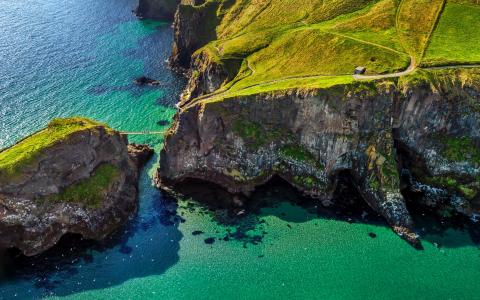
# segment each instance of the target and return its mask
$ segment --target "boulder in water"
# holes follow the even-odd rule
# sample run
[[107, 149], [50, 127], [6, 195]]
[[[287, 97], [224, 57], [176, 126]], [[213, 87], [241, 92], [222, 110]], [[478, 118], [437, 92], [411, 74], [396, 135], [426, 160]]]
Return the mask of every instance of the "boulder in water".
[[153, 86], [157, 86], [161, 84], [162, 83], [158, 80], [156, 80], [143, 76], [134, 80], [134, 83], [137, 85], [142, 86], [146, 85]]

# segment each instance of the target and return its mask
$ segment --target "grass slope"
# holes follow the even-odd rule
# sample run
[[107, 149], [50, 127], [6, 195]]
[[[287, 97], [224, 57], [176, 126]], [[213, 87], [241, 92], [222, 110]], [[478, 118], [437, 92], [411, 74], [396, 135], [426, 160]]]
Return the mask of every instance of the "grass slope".
[[41, 154], [43, 150], [54, 145], [59, 142], [63, 141], [67, 137], [76, 132], [101, 126], [105, 126], [106, 130], [111, 130], [103, 124], [85, 118], [75, 117], [76, 118], [60, 119], [54, 119], [46, 128], [31, 135], [20, 141], [15, 145], [0, 152], [0, 180], [14, 177], [20, 173], [23, 168], [32, 164], [35, 163], [36, 158]]
[[415, 58], [417, 62], [420, 62], [433, 30], [439, 18], [446, 0], [401, 0], [397, 12], [396, 26], [398, 37], [405, 51]]
[[[369, 75], [388, 74], [406, 70], [412, 61], [417, 65], [443, 65], [452, 62], [471, 63], [480, 62], [480, 47], [477, 47], [480, 35], [479, 0], [290, 0], [208, 0], [202, 7], [216, 7], [214, 12], [220, 20], [216, 30], [217, 39], [198, 51], [202, 51], [213, 61], [222, 62], [231, 73], [229, 78], [233, 78], [213, 94], [215, 100], [242, 95], [294, 88], [319, 88], [352, 81], [351, 76], [356, 66], [365, 66]], [[229, 61], [236, 63], [230, 67]]]
[[90, 208], [100, 208], [107, 193], [113, 182], [119, 178], [120, 174], [120, 170], [115, 166], [108, 164], [104, 164], [99, 166], [89, 178], [68, 187], [60, 193], [49, 197], [48, 200], [56, 202], [66, 202], [80, 204]]
[[480, 63], [480, 5], [473, 5], [474, 1], [467, 3], [469, 1], [461, 1], [465, 3], [447, 3], [441, 19], [434, 33], [430, 44], [427, 50], [423, 64], [427, 65], [458, 64]]

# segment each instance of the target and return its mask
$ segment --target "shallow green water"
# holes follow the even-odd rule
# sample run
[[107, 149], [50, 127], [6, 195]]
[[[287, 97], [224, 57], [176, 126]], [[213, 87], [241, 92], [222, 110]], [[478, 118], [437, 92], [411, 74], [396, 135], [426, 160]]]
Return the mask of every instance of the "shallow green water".
[[[190, 232], [200, 229], [211, 234], [220, 228], [203, 216], [192, 213], [185, 213], [186, 222], [179, 226], [179, 231], [186, 233], [179, 243], [179, 262], [171, 267], [165, 274], [133, 279], [121, 285], [101, 291], [92, 291], [75, 295], [71, 298], [80, 299], [103, 296], [107, 298], [114, 293], [133, 298], [186, 299], [265, 299], [269, 298], [294, 299], [461, 299], [478, 299], [479, 252], [475, 247], [463, 246], [456, 248], [439, 249], [430, 244], [421, 252], [414, 250], [395, 236], [387, 228], [336, 221], [316, 219], [314, 215], [306, 216], [303, 209], [284, 204], [277, 209], [264, 211], [265, 229], [268, 233], [261, 244], [244, 248], [241, 242], [217, 242], [212, 246], [206, 246], [200, 238], [192, 236]], [[468, 235], [450, 231], [444, 238], [461, 244], [470, 244]], [[283, 220], [277, 215], [283, 210], [289, 216], [297, 214], [306, 220], [296, 223]], [[373, 231], [379, 236], [373, 240], [366, 234]], [[291, 224], [291, 229], [285, 224]]]
[[[279, 201], [278, 206], [263, 209], [260, 215], [247, 218], [237, 225], [220, 225], [218, 215], [186, 200], [179, 201], [178, 205], [168, 200], [151, 186], [151, 176], [156, 166], [153, 160], [142, 174], [139, 214], [121, 231], [100, 244], [68, 237], [56, 248], [41, 256], [29, 259], [10, 257], [0, 268], [0, 299], [25, 299], [46, 297], [80, 299], [356, 299], [480, 299], [480, 253], [467, 231], [450, 229], [442, 234], [424, 234], [424, 251], [419, 251], [412, 248], [381, 223], [352, 223], [323, 214], [314, 214], [303, 208], [282, 202], [296, 196], [286, 189], [267, 197]], [[35, 1], [0, 0], [0, 148], [9, 145], [22, 136], [42, 127], [52, 118], [59, 116], [83, 115], [104, 121], [121, 130], [162, 130], [175, 112], [173, 108], [184, 81], [166, 68], [164, 62], [170, 51], [171, 29], [168, 24], [135, 20], [130, 13], [135, 4], [135, 0]], [[161, 80], [166, 85], [159, 89], [139, 88], [131, 84], [133, 79], [144, 74]], [[135, 141], [149, 143], [159, 150], [162, 140], [158, 137], [137, 137]], [[212, 237], [216, 239], [210, 246], [204, 240]], [[198, 235], [193, 235], [193, 231], [203, 231]], [[373, 232], [376, 238], [368, 236]]]

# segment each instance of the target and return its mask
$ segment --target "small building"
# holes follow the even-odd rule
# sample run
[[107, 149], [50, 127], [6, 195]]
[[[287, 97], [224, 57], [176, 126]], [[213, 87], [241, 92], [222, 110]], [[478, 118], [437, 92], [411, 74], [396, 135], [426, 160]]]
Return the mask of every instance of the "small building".
[[361, 75], [365, 74], [367, 69], [365, 68], [367, 67], [358, 66], [360, 67], [356, 67], [354, 73], [356, 75]]

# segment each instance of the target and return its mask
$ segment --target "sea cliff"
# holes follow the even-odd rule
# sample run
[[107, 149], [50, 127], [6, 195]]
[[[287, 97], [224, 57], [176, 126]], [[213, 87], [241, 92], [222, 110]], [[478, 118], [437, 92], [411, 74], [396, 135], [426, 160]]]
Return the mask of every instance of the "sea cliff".
[[[414, 245], [420, 245], [408, 207], [428, 207], [443, 217], [463, 216], [475, 219], [480, 210], [480, 126], [479, 122], [480, 72], [473, 66], [449, 68], [434, 67], [416, 68], [416, 54], [411, 54], [409, 67], [403, 72], [362, 78], [349, 75], [287, 75], [298, 67], [284, 62], [295, 59], [304, 64], [299, 72], [313, 72], [304, 68], [319, 68], [340, 72], [329, 65], [310, 65], [294, 40], [304, 31], [311, 33], [307, 21], [292, 24], [295, 35], [264, 25], [262, 16], [281, 8], [271, 6], [259, 11], [254, 20], [261, 25], [250, 32], [233, 26], [250, 9], [256, 9], [253, 5], [241, 4], [229, 8], [226, 1], [209, 1], [200, 4], [180, 5], [175, 18], [175, 35], [171, 65], [181, 69], [188, 68], [189, 83], [181, 98], [174, 124], [167, 135], [156, 180], [158, 187], [171, 187], [192, 179], [207, 180], [239, 196], [230, 206], [243, 207], [252, 191], [276, 177], [280, 177], [312, 199], [326, 206], [335, 205], [333, 196], [340, 178], [347, 177], [362, 199], [388, 222], [394, 231]], [[402, 54], [398, 51], [398, 58], [389, 53], [381, 63], [378, 57], [365, 57], [365, 63], [388, 68], [395, 59], [401, 67], [404, 63]], [[359, 8], [339, 5], [337, 11], [323, 14], [334, 17]], [[277, 56], [270, 53], [261, 60], [256, 52], [268, 52], [270, 47], [282, 52]], [[366, 7], [376, 14], [389, 11], [390, 7]], [[270, 58], [286, 68], [277, 70], [277, 65], [263, 66]], [[375, 50], [362, 49], [366, 53], [374, 51], [381, 56], [385, 47], [376, 46]], [[340, 34], [335, 41], [344, 39], [350, 43], [353, 38]], [[242, 44], [246, 38], [252, 43], [265, 43], [260, 46]], [[231, 48], [244, 56], [226, 55]], [[352, 48], [345, 48], [344, 53], [355, 51], [360, 58], [362, 53]], [[269, 36], [281, 36], [276, 43], [268, 40]], [[356, 39], [363, 47], [373, 43]], [[350, 57], [352, 69], [359, 57]], [[386, 25], [395, 27], [393, 15], [389, 21]], [[332, 65], [345, 63], [340, 56]], [[238, 29], [242, 34], [228, 35]], [[318, 43], [310, 40], [308, 46]], [[273, 19], [272, 23], [285, 21]]]

